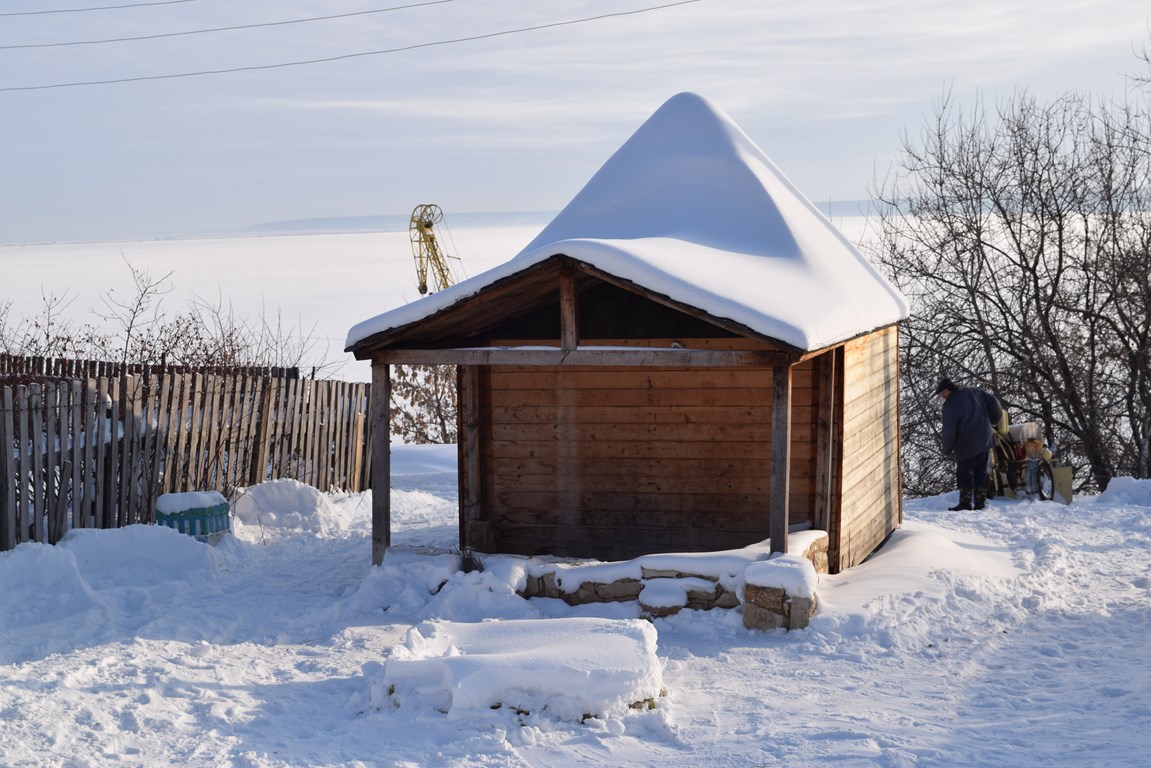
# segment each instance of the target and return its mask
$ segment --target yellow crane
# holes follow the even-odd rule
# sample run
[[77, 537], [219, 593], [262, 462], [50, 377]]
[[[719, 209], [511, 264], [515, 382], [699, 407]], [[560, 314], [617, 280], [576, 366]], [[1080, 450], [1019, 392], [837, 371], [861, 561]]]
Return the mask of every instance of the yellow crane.
[[416, 267], [420, 294], [428, 293], [429, 272], [436, 290], [442, 290], [456, 281], [451, 262], [460, 259], [445, 253], [436, 234], [436, 228], [443, 220], [443, 212], [437, 204], [420, 204], [414, 209], [411, 217], [409, 231]]

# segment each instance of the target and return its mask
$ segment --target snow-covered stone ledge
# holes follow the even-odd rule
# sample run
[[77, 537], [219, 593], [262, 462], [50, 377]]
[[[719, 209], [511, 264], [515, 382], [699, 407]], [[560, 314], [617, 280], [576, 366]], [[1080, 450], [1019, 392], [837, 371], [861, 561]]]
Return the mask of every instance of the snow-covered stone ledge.
[[761, 629], [805, 627], [817, 605], [815, 587], [819, 573], [828, 573], [828, 535], [822, 531], [803, 531], [789, 536], [789, 553], [772, 558], [769, 541], [743, 549], [720, 552], [646, 555], [629, 561], [607, 563], [492, 555], [481, 556], [485, 570], [503, 571], [520, 596], [527, 598], [540, 597], [562, 600], [570, 605], [637, 601], [644, 616], [654, 619], [673, 615], [686, 608], [696, 610], [743, 608], [745, 626]]
[[818, 577], [811, 562], [803, 557], [789, 553], [777, 555], [769, 560], [750, 564], [744, 574], [743, 625], [748, 628], [767, 630], [779, 628], [794, 629], [806, 627], [817, 606], [816, 587]]

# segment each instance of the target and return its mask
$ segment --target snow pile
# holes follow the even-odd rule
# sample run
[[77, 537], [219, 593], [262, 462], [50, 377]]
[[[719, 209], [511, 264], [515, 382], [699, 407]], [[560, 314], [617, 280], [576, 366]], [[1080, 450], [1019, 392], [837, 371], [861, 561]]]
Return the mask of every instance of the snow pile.
[[245, 489], [234, 502], [235, 531], [238, 536], [251, 541], [262, 541], [311, 535], [326, 537], [337, 535], [348, 530], [351, 521], [339, 512], [328, 496], [312, 487], [293, 479], [280, 479]]
[[134, 525], [116, 530], [73, 529], [56, 547], [30, 542], [0, 556], [0, 664], [12, 663], [50, 653], [67, 652], [89, 643], [99, 643], [115, 637], [137, 616], [146, 614], [159, 601], [178, 598], [192, 585], [201, 583], [225, 563], [226, 556], [191, 537], [162, 526]]
[[1099, 504], [1118, 504], [1151, 507], [1151, 480], [1141, 480], [1128, 477], [1118, 477], [1111, 480], [1106, 490], [1096, 498]]
[[54, 651], [62, 646], [48, 642], [58, 629], [65, 630], [69, 623], [74, 621], [84, 624], [97, 620], [104, 603], [79, 572], [74, 555], [65, 549], [27, 542], [0, 556], [0, 625], [0, 663], [12, 663], [37, 653]]
[[640, 620], [611, 620], [588, 618], [509, 620], [474, 623], [432, 622], [413, 627], [371, 681], [372, 703], [378, 707], [429, 707], [454, 719], [473, 719], [503, 707], [522, 716], [533, 714], [565, 720], [608, 719], [644, 706], [653, 707], [663, 688], [660, 663], [656, 655], [656, 631], [650, 623]]
[[58, 546], [74, 556], [80, 573], [93, 589], [100, 590], [127, 587], [146, 587], [173, 581], [186, 582], [193, 574], [209, 572], [223, 564], [225, 557], [213, 547], [203, 545], [191, 537], [164, 526], [146, 525], [133, 525], [119, 530], [76, 529], [70, 532]]
[[458, 450], [455, 445], [429, 444], [425, 445], [408, 445], [396, 448], [391, 455], [390, 467], [392, 476], [411, 476], [426, 478], [437, 475], [450, 475], [453, 479], [457, 470]]

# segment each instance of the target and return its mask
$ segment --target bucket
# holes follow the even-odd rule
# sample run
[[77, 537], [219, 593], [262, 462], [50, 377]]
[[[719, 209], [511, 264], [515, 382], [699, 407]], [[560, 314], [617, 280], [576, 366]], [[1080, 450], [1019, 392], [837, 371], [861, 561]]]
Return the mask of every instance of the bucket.
[[163, 494], [157, 499], [156, 510], [156, 523], [172, 528], [208, 543], [215, 543], [226, 533], [231, 531], [230, 505], [220, 493], [214, 491], [170, 494]]

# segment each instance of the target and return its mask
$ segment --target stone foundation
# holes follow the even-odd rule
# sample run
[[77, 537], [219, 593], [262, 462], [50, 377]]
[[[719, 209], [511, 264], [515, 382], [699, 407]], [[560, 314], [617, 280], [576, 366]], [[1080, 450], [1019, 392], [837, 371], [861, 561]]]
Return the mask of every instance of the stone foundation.
[[[518, 593], [525, 598], [542, 597], [562, 600], [570, 605], [638, 601], [645, 618], [659, 618], [674, 615], [685, 608], [694, 610], [729, 609], [743, 606], [744, 626], [758, 629], [797, 628], [806, 626], [817, 606], [816, 597], [790, 596], [782, 589], [745, 584], [742, 596], [721, 584], [715, 576], [641, 567], [641, 578], [625, 578], [605, 583], [584, 581], [574, 591], [565, 591], [557, 585], [556, 572], [547, 572], [537, 576], [528, 575], [524, 588]], [[822, 536], [812, 541], [802, 554], [812, 565], [817, 573], [828, 573], [828, 537]], [[677, 590], [683, 593], [683, 600], [677, 605], [647, 604], [641, 594], [648, 587], [664, 596]]]
[[[574, 592], [566, 592], [558, 588], [553, 571], [538, 577], [528, 576], [525, 588], [518, 593], [525, 598], [544, 597], [562, 600], [570, 605], [598, 603], [638, 601], [645, 585], [663, 579], [679, 582], [692, 580], [685, 590], [686, 598], [684, 605], [675, 607], [671, 610], [652, 607], [651, 614], [672, 615], [684, 607], [696, 610], [708, 610], [714, 608], [734, 608], [740, 604], [738, 593], [725, 588], [713, 577], [691, 574], [680, 574], [661, 576], [652, 575], [644, 568], [644, 579], [627, 578], [607, 583], [583, 582]], [[644, 606], [645, 614], [649, 612], [649, 606]], [[710, 587], [704, 587], [701, 583], [707, 583]]]
[[780, 628], [795, 629], [806, 627], [817, 606], [817, 597], [809, 598], [790, 596], [781, 588], [744, 585], [743, 623], [746, 628], [768, 630]]

